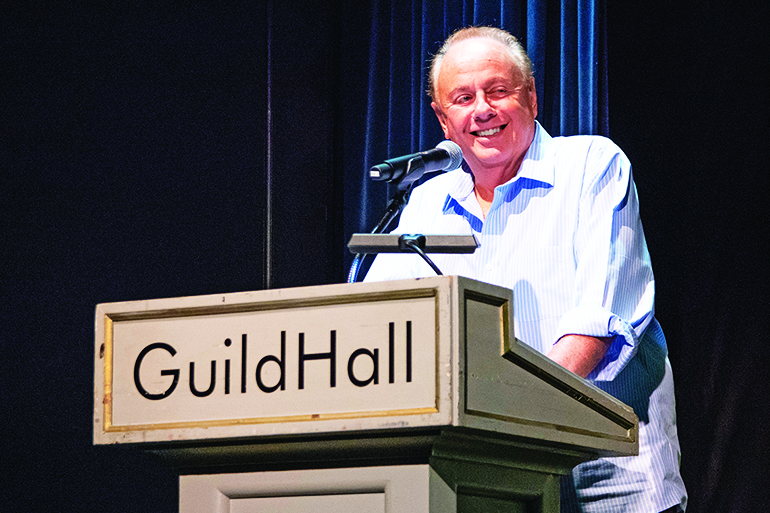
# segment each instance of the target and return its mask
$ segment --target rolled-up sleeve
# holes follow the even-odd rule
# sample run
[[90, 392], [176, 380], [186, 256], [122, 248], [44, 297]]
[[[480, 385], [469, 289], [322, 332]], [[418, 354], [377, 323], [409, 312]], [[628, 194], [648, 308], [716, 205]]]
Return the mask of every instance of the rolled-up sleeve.
[[620, 149], [610, 144], [593, 149], [588, 153], [584, 186], [581, 194], [577, 228], [574, 235], [574, 253], [576, 272], [572, 293], [574, 306], [562, 316], [557, 326], [555, 342], [565, 335], [578, 334], [600, 337], [613, 337], [613, 341], [604, 357], [587, 378], [597, 381], [609, 381], [615, 378], [635, 354], [642, 334], [652, 320], [654, 311], [654, 278], [640, 219], [636, 190], [633, 182], [630, 163]]

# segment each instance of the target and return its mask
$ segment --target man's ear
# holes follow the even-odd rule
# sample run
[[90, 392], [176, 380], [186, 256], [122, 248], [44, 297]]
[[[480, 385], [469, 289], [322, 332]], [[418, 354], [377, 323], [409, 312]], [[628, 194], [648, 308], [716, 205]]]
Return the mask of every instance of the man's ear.
[[431, 105], [435, 113], [444, 133], [445, 138], [449, 140], [449, 134], [447, 128], [447, 124], [446, 117], [440, 107], [436, 102], [432, 102]]
[[535, 86], [535, 80], [532, 76], [531, 80], [528, 93], [530, 98], [528, 98], [533, 117], [536, 117], [538, 112], [537, 97]]

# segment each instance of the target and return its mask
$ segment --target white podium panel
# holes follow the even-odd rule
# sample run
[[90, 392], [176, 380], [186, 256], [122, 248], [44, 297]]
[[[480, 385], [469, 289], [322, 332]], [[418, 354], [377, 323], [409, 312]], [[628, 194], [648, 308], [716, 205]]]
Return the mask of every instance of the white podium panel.
[[184, 476], [180, 477], [180, 510], [186, 513], [253, 513], [257, 512], [306, 513], [350, 513], [373, 512], [391, 513], [429, 511], [428, 494], [430, 470], [428, 465], [405, 465], [407, 466], [333, 469]]
[[[95, 443], [138, 442], [211, 439], [297, 433], [340, 431], [451, 424], [449, 353], [452, 327], [450, 321], [448, 283], [421, 284], [416, 282], [410, 287], [340, 285], [98, 305], [96, 316]], [[438, 371], [439, 360], [445, 364], [442, 373]]]
[[359, 513], [363, 512], [372, 513], [385, 513], [385, 493], [366, 493], [362, 494], [313, 495], [305, 496], [267, 497], [232, 499], [229, 513], [279, 512], [284, 513]]
[[[111, 428], [193, 424], [222, 425], [233, 422], [274, 423], [279, 421], [366, 415], [370, 413], [403, 410], [414, 412], [436, 412], [435, 367], [436, 350], [435, 315], [435, 298], [428, 297], [400, 300], [298, 307], [266, 311], [212, 313], [180, 318], [150, 318], [112, 322], [113, 372]], [[387, 310], [387, 322], [381, 315]]]

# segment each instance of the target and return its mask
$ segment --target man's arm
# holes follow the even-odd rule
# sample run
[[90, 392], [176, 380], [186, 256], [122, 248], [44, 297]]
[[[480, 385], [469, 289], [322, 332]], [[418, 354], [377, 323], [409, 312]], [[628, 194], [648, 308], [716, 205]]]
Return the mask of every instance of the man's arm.
[[[632, 178], [631, 164], [619, 148], [610, 141], [598, 138], [593, 140], [585, 158], [583, 182], [578, 213], [578, 221], [573, 240], [576, 269], [571, 298], [572, 307], [561, 316], [553, 338], [556, 342], [548, 353], [555, 361], [577, 374], [598, 381], [612, 381], [636, 353], [638, 340], [654, 316], [654, 278], [640, 220], [636, 190]], [[590, 341], [572, 338], [575, 333], [601, 338]]]
[[614, 337], [596, 337], [571, 334], [563, 336], [552, 348], [547, 355], [547, 356], [562, 366], [576, 374], [584, 378], [594, 369], [604, 356], [612, 342]]

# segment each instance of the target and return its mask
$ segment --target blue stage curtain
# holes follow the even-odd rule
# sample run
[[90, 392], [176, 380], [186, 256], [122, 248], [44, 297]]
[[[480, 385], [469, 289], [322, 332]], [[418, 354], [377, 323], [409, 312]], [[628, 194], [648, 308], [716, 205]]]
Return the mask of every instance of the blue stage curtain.
[[484, 25], [504, 28], [519, 38], [533, 62], [539, 106], [538, 121], [553, 135], [595, 134], [608, 135], [605, 0], [413, 0], [409, 1], [371, 0], [370, 38], [369, 55], [369, 77], [366, 107], [361, 120], [344, 129], [354, 138], [356, 132], [363, 133], [363, 167], [346, 171], [357, 176], [346, 176], [346, 232], [369, 232], [377, 222], [391, 193], [385, 184], [371, 182], [368, 177], [368, 168], [388, 158], [433, 147], [444, 138], [426, 93], [426, 75], [430, 59], [445, 38], [457, 29], [471, 25]]

